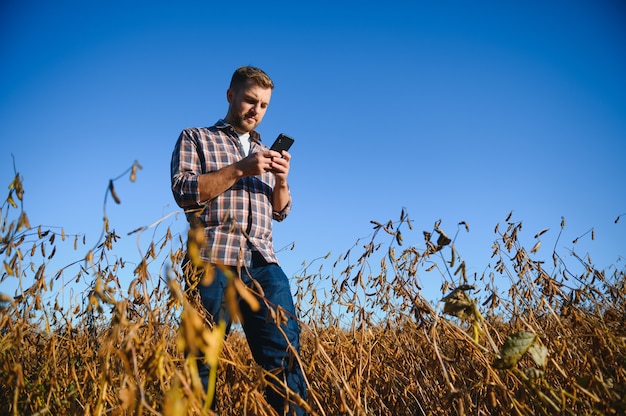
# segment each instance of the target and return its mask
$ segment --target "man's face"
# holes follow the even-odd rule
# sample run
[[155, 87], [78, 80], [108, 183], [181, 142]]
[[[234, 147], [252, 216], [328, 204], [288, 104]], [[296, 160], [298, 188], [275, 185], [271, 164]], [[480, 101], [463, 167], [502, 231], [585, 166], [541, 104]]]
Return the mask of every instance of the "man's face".
[[263, 88], [248, 80], [246, 86], [238, 89], [228, 89], [227, 94], [227, 99], [229, 103], [228, 113], [225, 120], [232, 125], [239, 133], [244, 133], [249, 132], [259, 125], [264, 116], [270, 101], [272, 90], [269, 88]]

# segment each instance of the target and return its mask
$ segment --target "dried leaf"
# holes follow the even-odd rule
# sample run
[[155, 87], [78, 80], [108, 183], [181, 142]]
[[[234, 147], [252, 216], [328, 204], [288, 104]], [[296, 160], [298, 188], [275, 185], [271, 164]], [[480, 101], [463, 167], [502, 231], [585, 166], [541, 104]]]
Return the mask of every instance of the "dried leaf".
[[219, 357], [221, 353], [223, 343], [225, 335], [226, 324], [224, 320], [221, 320], [218, 325], [214, 326], [212, 330], [203, 327], [202, 334], [202, 339], [204, 342], [203, 351], [205, 360], [210, 367], [214, 368], [218, 365]]
[[128, 386], [130, 387], [121, 388], [119, 392], [119, 398], [121, 403], [120, 403], [122, 410], [127, 410], [135, 406], [136, 398], [136, 388], [133, 386]]
[[111, 194], [111, 195], [116, 203], [120, 205], [121, 201], [117, 194], [116, 194], [112, 180], [110, 180], [109, 183], [109, 190]]
[[18, 231], [24, 228], [26, 229], [30, 229], [31, 227], [27, 216], [25, 212], [22, 212], [19, 217], [18, 222], [17, 229]]
[[532, 248], [530, 252], [532, 253], [536, 253], [540, 247], [541, 245], [541, 241], [537, 242], [533, 248]]
[[13, 298], [10, 296], [4, 293], [1, 293], [0, 291], [0, 303], [6, 303], [13, 304]]
[[241, 279], [234, 277], [233, 281], [236, 291], [241, 298], [243, 300], [247, 303], [252, 311], [258, 311], [260, 307], [259, 301], [253, 294], [249, 288], [241, 281]]
[[438, 230], [439, 236], [437, 241], [437, 245], [440, 247], [446, 246], [446, 245], [450, 244], [452, 240], [442, 231], [440, 230]]
[[466, 271], [466, 266], [464, 261], [461, 262], [461, 263], [454, 272], [455, 277], [460, 271], [465, 282], [467, 280]]
[[185, 397], [179, 385], [180, 383], [178, 378], [174, 377], [173, 386], [165, 393], [164, 412], [163, 414], [170, 415], [184, 415], [189, 414], [187, 399]]
[[462, 319], [466, 319], [474, 315], [474, 303], [465, 292], [469, 287], [464, 286], [455, 289], [448, 295], [441, 300], [444, 302], [444, 313], [448, 315], [457, 317]]
[[531, 346], [528, 351], [536, 365], [542, 368], [546, 368], [548, 354], [548, 350], [545, 346], [537, 344], [535, 341]]
[[500, 356], [494, 362], [493, 366], [498, 369], [506, 369], [513, 368], [530, 348], [536, 340], [536, 335], [533, 333], [523, 331], [516, 333], [509, 336], [500, 350]]
[[455, 263], [456, 256], [455, 251], [453, 246], [451, 249], [451, 259], [449, 263], [450, 267], [454, 267]]

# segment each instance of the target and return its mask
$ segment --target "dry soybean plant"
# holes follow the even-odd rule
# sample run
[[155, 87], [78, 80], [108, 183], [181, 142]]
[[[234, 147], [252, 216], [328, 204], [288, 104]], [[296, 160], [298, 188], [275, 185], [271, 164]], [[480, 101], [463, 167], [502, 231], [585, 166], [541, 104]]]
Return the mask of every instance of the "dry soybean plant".
[[[460, 233], [469, 233], [469, 224], [460, 221], [453, 233], [445, 231], [440, 220], [427, 231], [418, 231], [404, 209], [397, 221], [372, 222], [372, 234], [332, 260], [330, 255], [307, 263], [292, 277], [302, 329], [301, 361], [309, 388], [306, 406], [312, 415], [553, 415], [614, 415], [626, 413], [626, 282], [624, 269], [596, 270], [588, 255], [579, 255], [574, 248], [565, 256], [554, 251], [549, 265], [537, 259], [538, 244], [527, 250], [522, 244], [523, 226], [510, 215], [495, 228], [492, 263], [481, 275], [470, 275], [456, 243]], [[166, 415], [213, 414], [205, 405], [207, 395], [216, 397], [219, 415], [273, 415], [262, 394], [268, 376], [253, 362], [243, 334], [237, 328], [224, 340], [222, 326], [209, 327], [198, 301], [185, 294], [180, 269], [188, 239], [191, 251], [200, 237], [191, 230], [188, 237], [171, 233], [170, 227], [159, 235], [159, 222], [133, 231], [138, 234], [152, 228], [154, 237], [131, 268], [115, 252], [119, 239], [104, 216], [102, 237], [94, 248], [85, 247], [84, 236], [66, 235], [62, 228], [32, 226], [24, 209], [22, 178], [16, 173], [1, 211], [0, 253], [3, 260], [0, 291], [0, 414], [143, 414]], [[208, 392], [202, 390], [193, 353], [203, 352], [219, 371]], [[51, 261], [61, 249], [75, 253], [80, 260], [59, 269], [51, 269]], [[426, 279], [442, 283], [438, 302], [425, 299], [421, 282]], [[249, 301], [255, 297], [233, 277], [230, 292]], [[106, 194], [119, 204], [114, 185], [127, 173], [110, 181]], [[63, 296], [78, 282], [88, 288], [74, 296]], [[141, 167], [137, 162], [129, 169], [131, 182]], [[8, 282], [18, 288], [14, 294], [3, 291]], [[495, 283], [507, 282], [505, 292], [499, 292]], [[121, 284], [129, 273], [133, 275], [128, 284]], [[544, 229], [534, 235], [539, 241]], [[419, 244], [405, 244], [414, 238]]]

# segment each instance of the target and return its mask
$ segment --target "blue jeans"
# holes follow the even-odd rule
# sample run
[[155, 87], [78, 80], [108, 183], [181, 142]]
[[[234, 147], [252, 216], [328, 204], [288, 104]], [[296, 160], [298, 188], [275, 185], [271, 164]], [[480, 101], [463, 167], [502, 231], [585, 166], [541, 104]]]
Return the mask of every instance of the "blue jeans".
[[[264, 296], [259, 298], [260, 310], [252, 311], [247, 302], [240, 300], [239, 305], [242, 316], [242, 326], [254, 359], [264, 369], [272, 372], [303, 399], [306, 399], [306, 384], [299, 364], [291, 355], [289, 344], [299, 354], [300, 349], [299, 326], [288, 279], [278, 264], [269, 264], [255, 255], [252, 266], [242, 271], [241, 280], [257, 293], [253, 280], [262, 288]], [[225, 320], [228, 334], [232, 320], [224, 296], [227, 279], [220, 267], [214, 267], [214, 279], [210, 285], [204, 286], [199, 283], [196, 287], [204, 307], [216, 323]], [[282, 416], [285, 408], [284, 388], [268, 377], [269, 384], [266, 390], [266, 400]], [[266, 301], [274, 310], [279, 305], [284, 311], [284, 315], [288, 318], [286, 324], [279, 325], [272, 319]], [[200, 376], [206, 392], [210, 369], [202, 358], [198, 362]], [[290, 403], [288, 415], [305, 415], [304, 410]], [[230, 268], [236, 274], [237, 269]]]

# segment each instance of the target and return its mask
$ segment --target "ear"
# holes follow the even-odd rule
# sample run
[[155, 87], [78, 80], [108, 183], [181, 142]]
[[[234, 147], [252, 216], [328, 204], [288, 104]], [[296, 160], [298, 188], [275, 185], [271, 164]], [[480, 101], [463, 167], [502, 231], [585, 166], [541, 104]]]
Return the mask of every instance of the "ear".
[[232, 101], [235, 94], [234, 90], [229, 88], [226, 92], [226, 97], [229, 104], [232, 104]]

